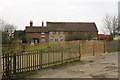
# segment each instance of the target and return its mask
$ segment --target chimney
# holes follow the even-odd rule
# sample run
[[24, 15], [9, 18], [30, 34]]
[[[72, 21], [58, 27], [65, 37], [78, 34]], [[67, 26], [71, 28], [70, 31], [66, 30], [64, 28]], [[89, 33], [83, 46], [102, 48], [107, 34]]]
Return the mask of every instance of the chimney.
[[34, 26], [33, 25], [33, 21], [31, 19], [30, 21], [30, 27]]
[[42, 27], [44, 27], [44, 22], [42, 20]]

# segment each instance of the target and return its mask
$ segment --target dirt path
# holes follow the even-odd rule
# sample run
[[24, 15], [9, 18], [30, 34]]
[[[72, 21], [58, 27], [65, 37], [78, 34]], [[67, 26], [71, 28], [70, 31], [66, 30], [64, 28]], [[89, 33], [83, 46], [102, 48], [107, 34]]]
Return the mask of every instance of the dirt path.
[[36, 72], [34, 72], [36, 73], [28, 76], [26, 77], [33, 78], [118, 78], [118, 53], [116, 52], [117, 53], [112, 53], [105, 55], [97, 57], [95, 60], [86, 62], [84, 64], [80, 64], [80, 63], [69, 65], [71, 66], [64, 67], [57, 69], [43, 69]]

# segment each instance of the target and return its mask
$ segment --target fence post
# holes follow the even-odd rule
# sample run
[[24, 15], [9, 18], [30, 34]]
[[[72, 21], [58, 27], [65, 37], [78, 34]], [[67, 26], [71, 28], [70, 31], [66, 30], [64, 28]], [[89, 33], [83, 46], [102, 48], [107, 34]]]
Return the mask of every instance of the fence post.
[[16, 71], [16, 54], [14, 53], [13, 57], [14, 55], [13, 60], [13, 72], [15, 75]]
[[105, 52], [105, 47], [106, 49], [105, 45], [105, 41], [102, 43], [104, 43], [103, 47], [104, 45], [104, 54]]
[[3, 55], [2, 60], [3, 58], [3, 77], [4, 75], [4, 66], [5, 68], [4, 63], [4, 54], [1, 55]]
[[48, 48], [47, 46], [48, 52], [48, 67], [49, 65], [49, 53], [50, 49], [49, 51], [50, 47], [49, 42], [48, 44]]
[[7, 54], [5, 55], [6, 59], [6, 76], [9, 76], [9, 54]]
[[40, 67], [42, 70], [42, 52], [41, 55], [41, 64], [40, 62], [41, 67]]
[[83, 42], [82, 40], [81, 47], [81, 56], [82, 58], [83, 50]]
[[63, 47], [61, 45], [61, 61], [63, 64]]
[[93, 45], [93, 57], [95, 55], [94, 52], [94, 42]]
[[80, 40], [79, 42], [79, 60], [81, 60], [81, 56], [80, 47]]

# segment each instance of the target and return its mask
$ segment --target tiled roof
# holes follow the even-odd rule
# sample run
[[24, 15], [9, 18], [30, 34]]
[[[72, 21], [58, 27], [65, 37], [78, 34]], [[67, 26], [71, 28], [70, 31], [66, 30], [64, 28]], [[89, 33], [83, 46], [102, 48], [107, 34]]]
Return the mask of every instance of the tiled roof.
[[31, 26], [26, 26], [26, 32], [48, 32], [48, 31], [47, 27], [38, 26], [34, 26], [30, 27]]
[[95, 23], [92, 22], [92, 23], [78, 22], [47, 22], [47, 26], [48, 30], [53, 31], [98, 31], [97, 27], [96, 27]]
[[98, 31], [97, 27], [96, 27], [95, 23], [91, 22], [93, 23], [78, 22], [47, 22], [47, 26], [46, 27], [38, 26], [26, 26], [26, 32], [42, 32], [55, 31]]

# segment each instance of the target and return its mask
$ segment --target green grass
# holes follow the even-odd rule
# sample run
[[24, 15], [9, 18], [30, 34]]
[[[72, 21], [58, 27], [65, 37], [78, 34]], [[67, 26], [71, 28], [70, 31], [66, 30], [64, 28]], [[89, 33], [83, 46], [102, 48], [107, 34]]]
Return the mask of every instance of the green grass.
[[50, 66], [47, 68], [56, 69], [60, 68], [68, 64], [80, 62], [78, 63], [83, 64], [85, 62], [78, 60], [73, 60], [73, 61], [62, 63], [56, 65]]

